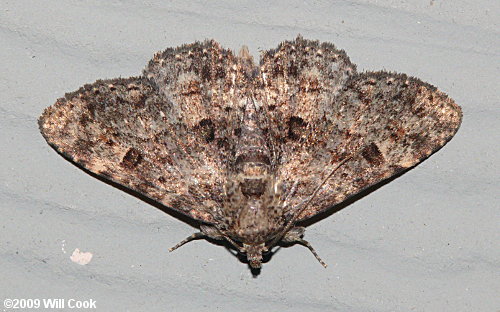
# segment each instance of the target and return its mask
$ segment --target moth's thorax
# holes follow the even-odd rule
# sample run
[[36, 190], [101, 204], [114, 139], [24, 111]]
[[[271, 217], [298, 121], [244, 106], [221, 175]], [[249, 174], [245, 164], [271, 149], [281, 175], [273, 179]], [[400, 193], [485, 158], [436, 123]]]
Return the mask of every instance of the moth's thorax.
[[284, 227], [284, 221], [280, 199], [280, 190], [272, 169], [272, 157], [265, 134], [262, 128], [263, 122], [259, 120], [254, 103], [250, 99], [245, 111], [237, 146], [235, 150], [235, 159], [232, 174], [229, 175], [226, 187], [226, 206], [224, 210], [227, 229], [227, 233], [234, 238], [246, 244], [254, 245], [264, 243], [274, 237]]

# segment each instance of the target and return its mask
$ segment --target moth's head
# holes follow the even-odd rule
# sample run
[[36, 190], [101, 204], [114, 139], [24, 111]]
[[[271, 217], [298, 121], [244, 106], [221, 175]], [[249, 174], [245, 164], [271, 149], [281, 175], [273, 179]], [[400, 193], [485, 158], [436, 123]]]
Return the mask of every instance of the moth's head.
[[243, 244], [243, 249], [242, 247], [241, 251], [246, 253], [248, 262], [252, 268], [256, 269], [260, 268], [262, 263], [263, 253], [268, 251], [268, 250], [265, 245], [265, 243], [255, 245]]

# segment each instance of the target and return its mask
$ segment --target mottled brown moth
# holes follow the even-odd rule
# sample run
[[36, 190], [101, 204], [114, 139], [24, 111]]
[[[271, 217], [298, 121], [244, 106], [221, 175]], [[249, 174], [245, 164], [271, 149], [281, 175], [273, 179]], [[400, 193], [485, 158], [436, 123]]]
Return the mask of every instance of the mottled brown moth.
[[200, 231], [174, 246], [172, 250], [193, 239], [203, 237], [225, 240], [246, 256], [252, 268], [260, 268], [263, 255], [279, 242], [300, 243], [308, 247], [322, 264], [326, 266], [303, 236], [305, 230], [297, 224], [340, 203], [367, 188], [418, 164], [450, 140], [460, 125], [462, 113], [459, 106], [445, 94], [429, 84], [403, 74], [384, 72], [358, 72], [344, 51], [337, 49], [333, 44], [307, 40], [299, 36], [296, 40], [283, 42], [276, 49], [263, 52], [258, 66], [244, 47], [237, 56], [212, 40], [167, 49], [154, 55], [141, 76], [122, 79], [100, 80], [67, 94], [45, 110], [39, 120], [40, 129], [47, 142], [65, 157], [89, 171], [157, 201], [200, 222]]

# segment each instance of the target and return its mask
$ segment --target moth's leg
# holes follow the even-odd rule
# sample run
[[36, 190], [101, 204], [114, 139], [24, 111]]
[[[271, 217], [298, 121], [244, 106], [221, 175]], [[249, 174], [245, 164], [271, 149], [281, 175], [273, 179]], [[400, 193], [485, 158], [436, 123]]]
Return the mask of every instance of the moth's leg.
[[217, 240], [222, 240], [225, 238], [216, 227], [212, 226], [204, 225], [200, 225], [200, 229], [201, 231], [206, 237]]
[[205, 237], [211, 238], [216, 240], [220, 240], [224, 239], [224, 236], [222, 236], [217, 228], [210, 226], [205, 225], [201, 225], [200, 228], [200, 232], [195, 233], [186, 238], [168, 250], [171, 252], [185, 244], [193, 240], [200, 238], [207, 238]]
[[283, 207], [287, 206], [288, 204], [288, 200], [295, 194], [299, 181], [295, 181], [294, 183], [285, 197], [283, 201]]
[[301, 237], [304, 235], [305, 229], [304, 227], [294, 227], [291, 229], [283, 236], [281, 241], [285, 242], [286, 243], [299, 243], [307, 247], [313, 254], [320, 263], [326, 268], [327, 264], [321, 259], [315, 250], [308, 241], [305, 240]]

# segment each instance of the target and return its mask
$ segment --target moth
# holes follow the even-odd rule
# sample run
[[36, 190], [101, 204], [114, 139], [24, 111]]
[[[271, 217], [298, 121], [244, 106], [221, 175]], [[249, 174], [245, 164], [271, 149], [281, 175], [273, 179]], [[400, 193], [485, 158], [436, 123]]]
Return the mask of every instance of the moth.
[[156, 53], [140, 76], [96, 81], [66, 95], [44, 111], [39, 120], [40, 130], [47, 142], [63, 156], [89, 171], [121, 185], [199, 221], [200, 231], [180, 242], [172, 250], [191, 240], [202, 237], [228, 241], [241, 255], [245, 253], [251, 268], [260, 268], [264, 254], [280, 242], [302, 244], [309, 248], [320, 263], [326, 266], [308, 241], [303, 239], [304, 228], [297, 224], [340, 203], [367, 188], [416, 165], [440, 148], [457, 133], [462, 117], [461, 109], [452, 99], [432, 85], [407, 75], [382, 71], [374, 72], [358, 72], [345, 53], [330, 43], [307, 40], [299, 36], [295, 40], [282, 42], [276, 49], [263, 52], [259, 64], [255, 64], [246, 47], [237, 54], [223, 48], [215, 41], [196, 42]]

